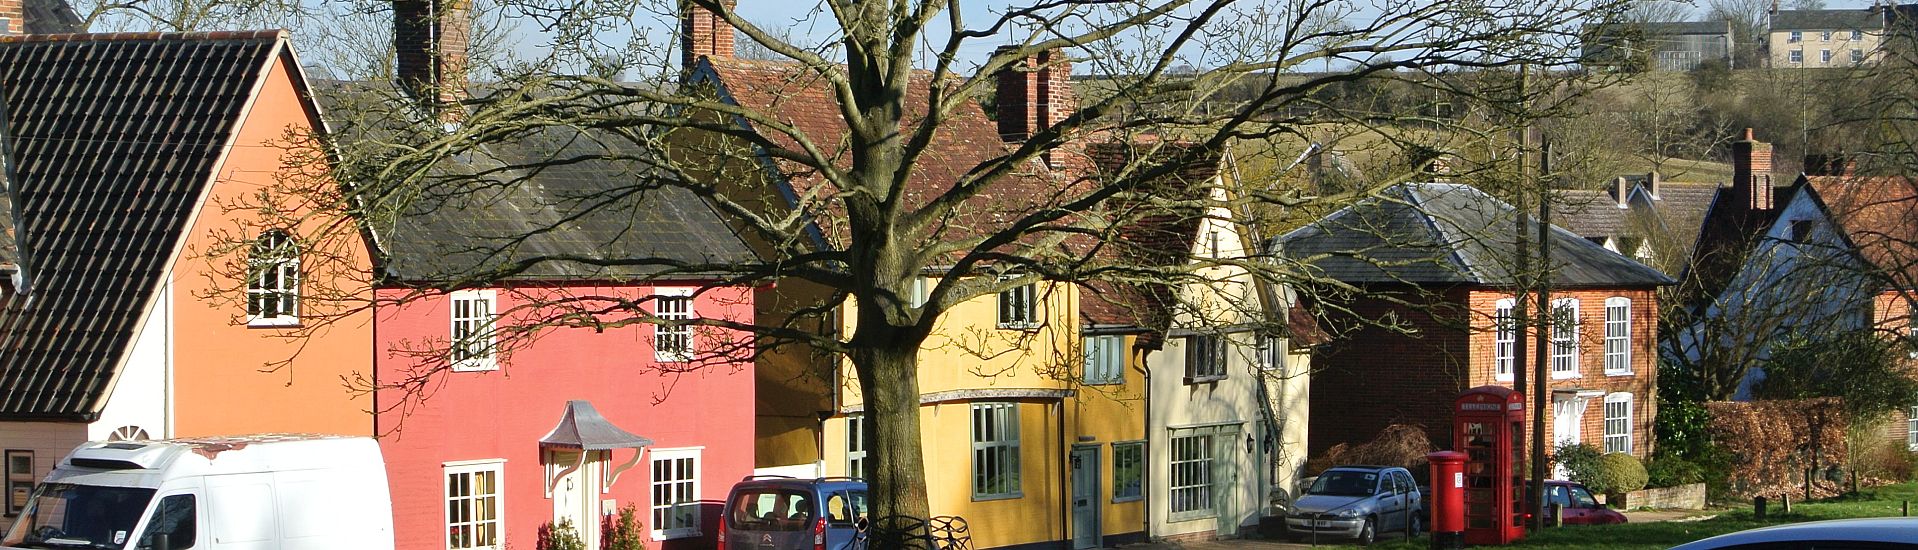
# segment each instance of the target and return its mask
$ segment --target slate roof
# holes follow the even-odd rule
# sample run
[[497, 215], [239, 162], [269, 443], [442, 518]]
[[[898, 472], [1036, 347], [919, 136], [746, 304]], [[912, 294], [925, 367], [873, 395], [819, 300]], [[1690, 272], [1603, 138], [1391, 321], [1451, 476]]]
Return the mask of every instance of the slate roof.
[[1883, 29], [1885, 24], [1884, 15], [1875, 9], [1822, 9], [1818, 10], [1779, 10], [1771, 16], [1770, 28], [1772, 32], [1799, 30], [1858, 30], [1871, 31]]
[[23, 7], [25, 33], [34, 34], [74, 33], [83, 31], [83, 21], [66, 0], [25, 0]]
[[1696, 22], [1641, 22], [1623, 23], [1601, 26], [1588, 26], [1587, 32], [1620, 35], [1628, 33], [1645, 36], [1706, 35], [1724, 35], [1732, 33], [1727, 21], [1698, 21]]
[[[1410, 183], [1391, 186], [1371, 197], [1274, 239], [1285, 256], [1304, 263], [1320, 275], [1349, 283], [1453, 284], [1507, 286], [1512, 283], [1510, 259], [1515, 256], [1513, 230], [1517, 220], [1511, 206], [1471, 186], [1447, 183]], [[1551, 238], [1555, 284], [1564, 287], [1645, 287], [1673, 284], [1672, 278], [1555, 226]]]
[[4, 122], [12, 142], [18, 240], [33, 256], [28, 260], [31, 295], [10, 300], [0, 312], [0, 418], [90, 421], [105, 395], [174, 254], [251, 97], [266, 68], [284, 49], [284, 34], [272, 31], [177, 34], [33, 35], [0, 37], [0, 94], [8, 108]]
[[1806, 176], [1806, 183], [1863, 258], [1893, 277], [1899, 286], [1918, 289], [1918, 181], [1905, 177], [1868, 177]]
[[1583, 237], [1636, 239], [1659, 238], [1671, 244], [1673, 249], [1683, 254], [1689, 254], [1694, 248], [1701, 233], [1704, 219], [1720, 189], [1717, 183], [1661, 182], [1658, 196], [1654, 197], [1644, 186], [1644, 176], [1628, 177], [1629, 190], [1625, 208], [1619, 208], [1614, 190], [1568, 190], [1560, 192], [1555, 224]]

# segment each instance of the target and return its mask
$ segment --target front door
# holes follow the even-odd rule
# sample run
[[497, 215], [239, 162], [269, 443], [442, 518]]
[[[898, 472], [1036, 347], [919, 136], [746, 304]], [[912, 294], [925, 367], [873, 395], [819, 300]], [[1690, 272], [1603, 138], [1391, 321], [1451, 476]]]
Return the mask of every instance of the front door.
[[[1582, 442], [1582, 419], [1587, 403], [1586, 399], [1571, 397], [1553, 401], [1553, 447]], [[1567, 479], [1567, 473], [1561, 464], [1555, 467], [1554, 479]]]
[[1101, 547], [1101, 525], [1100, 510], [1101, 478], [1100, 447], [1096, 445], [1086, 446], [1074, 445], [1070, 459], [1072, 471], [1072, 529], [1074, 550]]
[[586, 462], [581, 461], [582, 452], [552, 451], [549, 455], [549, 469], [556, 477], [552, 490], [553, 510], [553, 524], [558, 525], [564, 523], [571, 525], [586, 548], [598, 548], [600, 535], [599, 465], [597, 461], [605, 458], [602, 452], [588, 453]]
[[1217, 519], [1216, 535], [1220, 537], [1236, 537], [1242, 515], [1239, 509], [1239, 494], [1245, 489], [1241, 484], [1240, 456], [1246, 451], [1241, 448], [1239, 426], [1224, 426], [1214, 438], [1214, 461], [1213, 484], [1214, 506]]

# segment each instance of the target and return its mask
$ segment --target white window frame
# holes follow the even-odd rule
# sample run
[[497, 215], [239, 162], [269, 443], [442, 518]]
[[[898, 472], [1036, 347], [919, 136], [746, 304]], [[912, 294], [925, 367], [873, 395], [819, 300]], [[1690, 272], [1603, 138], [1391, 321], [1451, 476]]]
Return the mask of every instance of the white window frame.
[[1788, 55], [1788, 62], [1796, 64], [1802, 64], [1804, 61], [1803, 49], [1795, 49], [1793, 50], [1789, 50]]
[[1632, 328], [1631, 299], [1624, 297], [1609, 297], [1605, 302], [1604, 372], [1608, 375], [1632, 375]]
[[[455, 291], [449, 294], [450, 327], [449, 331], [451, 369], [457, 372], [489, 371], [498, 369], [498, 308], [497, 291], [493, 289], [470, 289]], [[482, 305], [483, 313], [476, 313], [472, 307], [476, 304]]]
[[998, 293], [998, 308], [997, 327], [1001, 329], [1030, 329], [1039, 327], [1037, 301], [1037, 283], [1028, 283], [1013, 287]]
[[1183, 338], [1184, 356], [1186, 363], [1186, 384], [1212, 382], [1222, 380], [1228, 376], [1227, 358], [1225, 349], [1230, 340], [1224, 335], [1211, 333], [1189, 335]]
[[[1553, 301], [1551, 333], [1551, 370], [1553, 379], [1567, 379], [1580, 377], [1579, 352], [1580, 337], [1579, 300], [1572, 298], [1561, 298]], [[1569, 319], [1559, 313], [1569, 309]]]
[[1210, 229], [1207, 234], [1208, 244], [1211, 259], [1222, 259], [1224, 256], [1221, 246], [1221, 238], [1220, 231], [1216, 229]]
[[932, 286], [930, 278], [922, 276], [915, 276], [912, 281], [910, 288], [911, 295], [909, 298], [909, 306], [916, 308], [922, 307], [928, 302]]
[[1494, 343], [1493, 349], [1494, 373], [1495, 380], [1504, 381], [1513, 380], [1516, 349], [1516, 339], [1517, 325], [1514, 313], [1516, 302], [1514, 298], [1504, 298], [1496, 301], [1492, 320], [1494, 329], [1493, 333]]
[[1832, 51], [1829, 49], [1821, 49], [1821, 64], [1829, 65], [1832, 61], [1833, 57]]
[[866, 478], [867, 450], [868, 446], [865, 437], [864, 425], [865, 419], [863, 414], [851, 414], [846, 417], [846, 477]]
[[1907, 430], [1907, 443], [1909, 451], [1918, 451], [1918, 406], [1913, 406], [1908, 408], [1908, 415], [1906, 424]]
[[1285, 365], [1287, 346], [1283, 337], [1271, 334], [1264, 334], [1259, 336], [1259, 345], [1258, 352], [1259, 367], [1266, 372], [1276, 371], [1280, 372], [1282, 376], [1286, 374]]
[[[1023, 498], [1023, 487], [1020, 454], [1021, 447], [1019, 405], [1015, 402], [985, 402], [971, 404], [971, 493], [973, 501]], [[984, 472], [988, 455], [997, 458], [993, 462], [999, 466], [1000, 472]], [[997, 487], [987, 481], [993, 478], [1000, 480]]]
[[1125, 372], [1125, 337], [1121, 335], [1089, 335], [1084, 337], [1085, 361], [1083, 365], [1082, 382], [1087, 385], [1100, 385], [1123, 384]]
[[1863, 63], [1865, 59], [1864, 51], [1861, 49], [1850, 49], [1850, 58], [1853, 63]]
[[1803, 38], [1802, 31], [1789, 31], [1788, 43], [1797, 43], [1802, 42]]
[[[1119, 441], [1111, 444], [1112, 450], [1112, 502], [1117, 503], [1138, 501], [1143, 500], [1145, 491], [1144, 480], [1147, 460], [1146, 441]], [[1139, 479], [1136, 488], [1137, 492], [1133, 494], [1121, 494], [1120, 489], [1123, 485], [1119, 476], [1124, 464], [1122, 460], [1122, 448], [1135, 462], [1131, 470]]]
[[[506, 538], [503, 528], [506, 523], [503, 516], [507, 509], [504, 503], [504, 459], [486, 459], [443, 463], [441, 476], [442, 498], [442, 505], [443, 546], [449, 550], [491, 549], [497, 550], [504, 549]], [[477, 502], [489, 496], [492, 500], [494, 516], [489, 519], [476, 519], [456, 523], [450, 515], [450, 504], [457, 498], [467, 501]], [[448, 483], [453, 476], [464, 476], [475, 477], [479, 473], [492, 473], [493, 490], [490, 495], [471, 494], [454, 496]], [[474, 544], [456, 547], [452, 535], [455, 525], [467, 525], [475, 528], [490, 523], [494, 543], [489, 545]], [[479, 507], [468, 509], [468, 514], [477, 514]], [[470, 480], [468, 486], [473, 486]]]
[[1821, 31], [1821, 39], [1824, 41], [1832, 41], [1835, 32], [1830, 30]]
[[[1605, 452], [1621, 452], [1629, 454], [1634, 451], [1634, 442], [1633, 433], [1635, 425], [1634, 396], [1628, 392], [1616, 392], [1607, 395], [1603, 401], [1603, 448]], [[1622, 428], [1622, 431], [1615, 431], [1615, 428]]]
[[1863, 35], [1862, 30], [1858, 29], [1854, 29], [1850, 31], [1850, 40], [1862, 40]]
[[1218, 443], [1220, 431], [1215, 428], [1174, 429], [1168, 440], [1168, 496], [1166, 504], [1170, 521], [1184, 521], [1216, 517], [1217, 511], [1214, 503], [1217, 477]]
[[[301, 252], [297, 242], [289, 232], [275, 229], [267, 231], [255, 240], [247, 259], [249, 270], [246, 290], [247, 325], [251, 327], [269, 327], [294, 326], [300, 324]], [[280, 305], [274, 314], [263, 314], [265, 303], [270, 301]]]
[[[701, 494], [701, 447], [686, 448], [652, 449], [648, 462], [649, 470], [648, 517], [653, 539], [657, 541], [701, 536], [699, 507]], [[691, 479], [673, 477], [662, 479], [661, 463], [675, 463], [682, 460], [690, 460]], [[692, 525], [660, 529], [664, 522], [661, 517], [669, 517], [687, 507], [691, 508]], [[668, 493], [682, 489], [689, 493], [689, 498], [666, 503], [659, 502], [663, 484]]]
[[[669, 326], [654, 324], [653, 342], [656, 362], [674, 363], [691, 361], [696, 347], [695, 332], [691, 325]], [[695, 289], [682, 287], [663, 287], [655, 289], [654, 298], [655, 317], [662, 320], [679, 321], [695, 319], [697, 309], [694, 298]]]

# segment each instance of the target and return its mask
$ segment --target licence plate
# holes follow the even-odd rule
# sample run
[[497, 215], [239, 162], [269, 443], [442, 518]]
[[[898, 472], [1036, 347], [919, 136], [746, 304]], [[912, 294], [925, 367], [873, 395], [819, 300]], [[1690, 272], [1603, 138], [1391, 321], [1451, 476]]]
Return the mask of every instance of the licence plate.
[[1328, 520], [1317, 520], [1314, 525], [1319, 528], [1324, 528], [1332, 526], [1332, 522]]

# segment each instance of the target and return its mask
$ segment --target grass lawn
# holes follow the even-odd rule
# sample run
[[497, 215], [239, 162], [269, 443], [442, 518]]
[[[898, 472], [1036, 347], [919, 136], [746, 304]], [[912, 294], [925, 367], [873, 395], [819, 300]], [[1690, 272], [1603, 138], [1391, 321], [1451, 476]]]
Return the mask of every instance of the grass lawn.
[[[1843, 497], [1807, 503], [1794, 503], [1791, 515], [1782, 514], [1776, 501], [1768, 506], [1770, 514], [1765, 520], [1754, 520], [1750, 504], [1702, 513], [1717, 513], [1717, 517], [1708, 520], [1680, 522], [1650, 522], [1600, 526], [1569, 526], [1534, 534], [1511, 547], [1516, 548], [1589, 548], [1662, 549], [1712, 536], [1770, 525], [1842, 518], [1899, 516], [1903, 501], [1912, 501], [1918, 507], [1918, 484], [1904, 483], [1864, 491], [1857, 497]], [[1383, 541], [1373, 548], [1400, 549], [1422, 549], [1430, 547], [1428, 538], [1420, 537], [1409, 541], [1398, 539]]]

